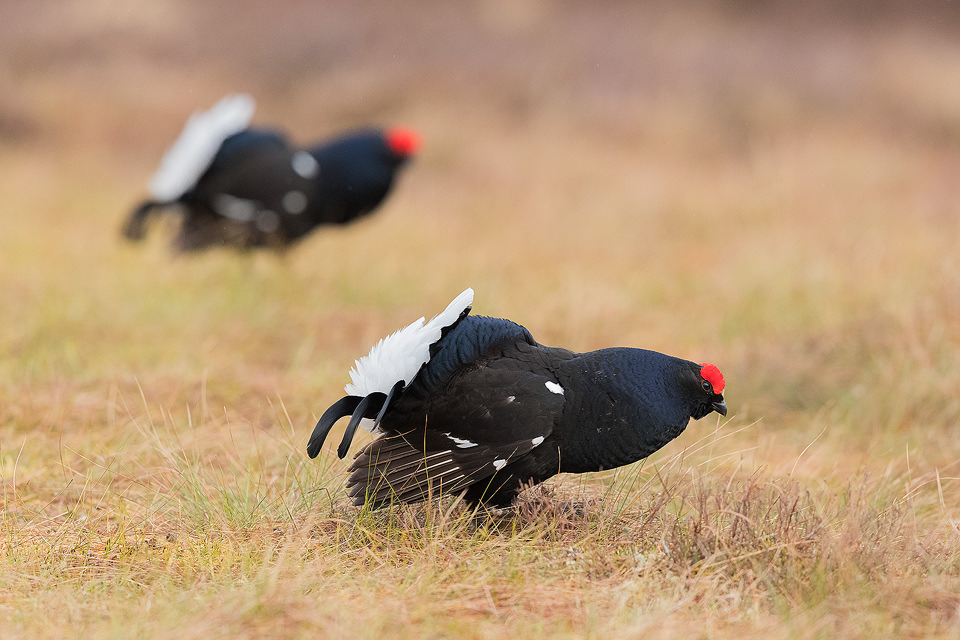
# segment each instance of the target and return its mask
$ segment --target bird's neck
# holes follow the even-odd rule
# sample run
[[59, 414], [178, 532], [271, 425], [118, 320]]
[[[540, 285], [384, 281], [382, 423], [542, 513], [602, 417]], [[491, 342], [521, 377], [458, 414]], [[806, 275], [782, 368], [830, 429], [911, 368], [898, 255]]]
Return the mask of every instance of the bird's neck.
[[568, 396], [561, 424], [562, 448], [561, 471], [577, 473], [612, 468], [637, 461], [651, 454], [681, 433], [690, 419], [678, 404], [670, 401], [669, 370], [659, 360], [662, 354], [635, 349], [615, 348], [586, 353], [565, 363], [561, 383], [578, 390]]

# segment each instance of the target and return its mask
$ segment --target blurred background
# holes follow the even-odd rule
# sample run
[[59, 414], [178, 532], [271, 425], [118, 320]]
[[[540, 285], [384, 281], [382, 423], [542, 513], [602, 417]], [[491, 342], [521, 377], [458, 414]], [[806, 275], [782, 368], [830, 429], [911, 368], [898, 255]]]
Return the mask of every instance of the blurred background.
[[[58, 442], [81, 452], [136, 443], [132, 426], [149, 420], [269, 434], [281, 433], [299, 448], [321, 411], [338, 397], [349, 367], [376, 339], [422, 315], [432, 315], [468, 285], [476, 288], [475, 312], [517, 320], [544, 343], [582, 351], [613, 345], [640, 346], [719, 365], [726, 375], [733, 426], [744, 426], [727, 453], [779, 471], [819, 477], [888, 464], [953, 466], [960, 456], [956, 430], [960, 408], [960, 6], [955, 3], [719, 1], [681, 2], [490, 0], [456, 3], [51, 0], [0, 6], [0, 435], [38, 451]], [[118, 229], [188, 116], [231, 92], [249, 92], [258, 102], [254, 123], [281, 126], [296, 142], [309, 143], [356, 125], [405, 125], [421, 132], [425, 146], [376, 215], [343, 229], [322, 229], [285, 254], [172, 256], [167, 228], [139, 246], [123, 244]]]

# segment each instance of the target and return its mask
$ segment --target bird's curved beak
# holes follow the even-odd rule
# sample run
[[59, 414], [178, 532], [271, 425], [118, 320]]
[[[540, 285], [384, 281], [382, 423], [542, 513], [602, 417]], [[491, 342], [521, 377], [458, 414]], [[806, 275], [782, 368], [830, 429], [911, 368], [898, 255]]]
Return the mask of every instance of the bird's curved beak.
[[723, 416], [727, 416], [727, 406], [724, 400], [723, 399], [712, 403], [712, 407], [714, 411], [715, 411]]

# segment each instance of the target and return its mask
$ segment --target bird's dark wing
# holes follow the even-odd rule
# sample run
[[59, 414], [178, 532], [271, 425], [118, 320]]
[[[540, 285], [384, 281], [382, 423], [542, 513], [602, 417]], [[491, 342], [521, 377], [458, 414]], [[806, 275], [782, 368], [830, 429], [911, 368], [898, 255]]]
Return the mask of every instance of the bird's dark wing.
[[523, 341], [512, 344], [501, 344], [496, 358], [484, 359], [455, 374], [439, 389], [424, 399], [403, 395], [385, 416], [380, 428], [387, 434], [364, 448], [352, 464], [348, 486], [358, 505], [368, 499], [375, 507], [394, 501], [413, 502], [425, 499], [431, 492], [455, 492], [491, 479], [498, 471], [522, 458], [550, 437], [562, 412], [564, 398], [562, 394], [550, 390], [548, 383], [556, 384], [550, 370], [537, 365], [536, 347]]
[[253, 157], [264, 152], [289, 149], [285, 138], [280, 132], [269, 129], [255, 128], [249, 128], [229, 136], [223, 140], [207, 171], [216, 172], [235, 163], [244, 161], [247, 157]]
[[509, 353], [514, 354], [525, 345], [527, 355], [514, 359], [513, 366], [525, 369], [524, 361], [534, 359], [532, 348], [539, 347], [531, 334], [523, 327], [509, 320], [473, 315], [463, 314], [456, 323], [444, 329], [441, 339], [430, 346], [430, 360], [419, 370], [408, 395], [426, 398], [438, 393], [457, 375], [466, 370], [504, 357]]
[[252, 140], [242, 139], [228, 146], [229, 138], [215, 160], [191, 192], [183, 197], [193, 216], [213, 215], [215, 224], [223, 228], [221, 233], [228, 244], [251, 246], [282, 244], [302, 236], [316, 226], [316, 211], [323, 206], [320, 196], [320, 169], [314, 158], [307, 152], [291, 149], [270, 134], [262, 133]]

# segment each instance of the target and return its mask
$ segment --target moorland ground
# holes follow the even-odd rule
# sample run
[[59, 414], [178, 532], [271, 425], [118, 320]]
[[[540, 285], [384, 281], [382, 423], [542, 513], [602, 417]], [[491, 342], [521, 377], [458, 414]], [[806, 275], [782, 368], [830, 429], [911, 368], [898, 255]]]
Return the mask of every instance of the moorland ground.
[[[66, 1], [0, 4], [0, 424], [0, 637], [332, 637], [387, 638], [960, 637], [960, 37], [960, 15], [947, 3], [896, 4], [544, 2], [374, 3]], [[518, 320], [543, 343], [582, 351], [613, 345], [641, 346], [720, 365], [727, 378], [728, 419], [705, 418], [648, 461], [613, 472], [557, 479], [524, 496], [517, 513], [480, 527], [452, 500], [369, 513], [347, 506], [344, 465], [330, 450], [311, 462], [303, 451], [314, 421], [340, 394], [349, 367], [376, 339], [422, 315], [434, 314], [467, 285], [476, 288], [475, 312]], [[421, 130], [426, 145], [382, 211], [359, 224], [317, 233], [286, 254], [171, 256], [162, 224], [144, 246], [122, 244], [118, 227], [187, 115], [232, 91], [249, 91], [258, 99], [257, 123], [278, 123], [304, 143], [357, 124], [404, 124]]]

